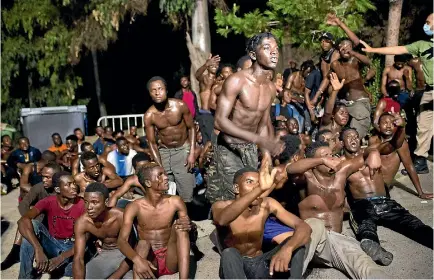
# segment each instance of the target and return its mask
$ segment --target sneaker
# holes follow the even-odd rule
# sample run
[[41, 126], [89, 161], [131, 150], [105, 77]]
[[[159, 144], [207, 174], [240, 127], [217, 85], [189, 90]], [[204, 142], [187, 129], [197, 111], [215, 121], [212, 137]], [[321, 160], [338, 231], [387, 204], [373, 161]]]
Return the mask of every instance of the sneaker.
[[360, 245], [362, 249], [367, 255], [371, 257], [373, 261], [380, 265], [386, 266], [390, 265], [393, 259], [393, 254], [383, 249], [379, 243], [369, 239], [363, 239], [360, 244]]

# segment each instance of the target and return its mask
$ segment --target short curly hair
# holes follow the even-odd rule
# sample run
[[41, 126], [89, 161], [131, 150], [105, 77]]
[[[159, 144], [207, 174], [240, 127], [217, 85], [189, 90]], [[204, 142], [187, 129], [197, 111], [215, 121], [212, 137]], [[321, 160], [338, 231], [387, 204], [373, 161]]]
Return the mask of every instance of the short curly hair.
[[316, 141], [306, 147], [305, 154], [307, 158], [314, 158], [316, 152], [319, 148], [324, 147], [329, 147], [329, 145], [327, 142], [321, 141]]

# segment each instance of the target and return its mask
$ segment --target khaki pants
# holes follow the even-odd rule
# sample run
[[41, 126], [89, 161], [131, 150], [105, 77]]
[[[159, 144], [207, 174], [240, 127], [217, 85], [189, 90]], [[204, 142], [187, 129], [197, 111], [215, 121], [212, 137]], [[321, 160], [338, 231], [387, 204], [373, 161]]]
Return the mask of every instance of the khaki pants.
[[317, 263], [338, 269], [349, 276], [354, 279], [387, 279], [391, 277], [384, 272], [360, 247], [360, 243], [356, 239], [331, 231], [326, 230], [325, 226], [323, 221], [315, 218], [310, 218], [305, 220], [312, 229], [311, 240], [306, 246], [305, 258], [303, 268], [303, 275], [305, 272], [307, 267], [311, 260]]
[[429, 149], [430, 149], [431, 141], [433, 134], [433, 96], [434, 90], [425, 91], [421, 99], [420, 106], [420, 113], [416, 120], [418, 125], [416, 138], [417, 142], [417, 147], [415, 151], [415, 155], [427, 158]]

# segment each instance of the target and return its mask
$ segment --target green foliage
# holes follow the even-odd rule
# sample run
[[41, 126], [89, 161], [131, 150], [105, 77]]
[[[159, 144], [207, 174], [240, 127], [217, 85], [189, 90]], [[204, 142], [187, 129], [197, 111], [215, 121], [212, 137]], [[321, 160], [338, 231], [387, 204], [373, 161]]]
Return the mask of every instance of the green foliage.
[[216, 14], [214, 19], [218, 27], [217, 33], [225, 37], [231, 32], [244, 35], [250, 37], [259, 32], [269, 31], [279, 38], [281, 43], [285, 43], [299, 44], [301, 47], [311, 49], [319, 45], [311, 42], [318, 38], [317, 35], [324, 30], [332, 32], [335, 36], [340, 37], [345, 34], [340, 28], [326, 25], [325, 18], [328, 13], [335, 13], [338, 17], [343, 18], [346, 24], [353, 30], [358, 31], [364, 22], [363, 14], [370, 10], [374, 10], [375, 6], [368, 0], [347, 0], [343, 1], [337, 0], [269, 0], [267, 4], [268, 9], [262, 12], [257, 9], [242, 16], [238, 15], [239, 7], [235, 3], [231, 12], [227, 13], [219, 9], [216, 9]]
[[[43, 0], [16, 0], [10, 9], [2, 8], [2, 48], [1, 61], [2, 121], [15, 125], [18, 121], [20, 108], [32, 105], [37, 107], [79, 104], [84, 105], [88, 103], [89, 99], [75, 100], [76, 90], [83, 84], [81, 78], [74, 73], [73, 65], [79, 63], [80, 55], [85, 49], [98, 50], [105, 50], [110, 42], [115, 40], [119, 25], [127, 13], [133, 18], [138, 14], [146, 14], [148, 1], [138, 0], [94, 0], [88, 1], [84, 4], [68, 0], [59, 1]], [[22, 85], [22, 80], [27, 81], [27, 87]]]
[[18, 123], [19, 109], [28, 106], [30, 101], [22, 98], [23, 94], [17, 91], [26, 87], [18, 87], [18, 81], [27, 80], [27, 93], [32, 97], [32, 102], [38, 107], [45, 106], [71, 105], [75, 97], [75, 92], [82, 83], [80, 77], [75, 76], [68, 62], [68, 56], [71, 33], [66, 25], [61, 19], [59, 9], [49, 0], [40, 0], [24, 1], [16, 1], [10, 10], [2, 9], [2, 48], [1, 61], [2, 71], [1, 75], [2, 105], [2, 121], [14, 125]]
[[[367, 88], [367, 89], [371, 94], [372, 96], [371, 105], [375, 107], [377, 105], [379, 98], [381, 98], [382, 94], [381, 93], [381, 86], [382, 72], [384, 68], [384, 64], [381, 59], [380, 57], [375, 57], [377, 58], [372, 59], [372, 66], [370, 66], [376, 70], [376, 71], [375, 75]], [[362, 71], [363, 76], [367, 75], [366, 74], [367, 70], [365, 67]]]

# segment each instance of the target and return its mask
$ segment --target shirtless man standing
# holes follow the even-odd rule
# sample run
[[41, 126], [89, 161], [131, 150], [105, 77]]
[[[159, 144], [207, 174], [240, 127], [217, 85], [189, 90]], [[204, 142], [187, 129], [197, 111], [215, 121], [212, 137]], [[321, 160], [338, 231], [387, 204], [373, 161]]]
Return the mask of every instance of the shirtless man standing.
[[[360, 246], [374, 261], [382, 265], [389, 265], [393, 259], [393, 255], [381, 247], [377, 232], [377, 224], [380, 224], [404, 235], [432, 249], [433, 247], [433, 229], [423, 223], [395, 201], [390, 198], [385, 185], [381, 168], [376, 171], [365, 168], [354, 173], [348, 178], [349, 190], [350, 194], [348, 200], [351, 210], [351, 225], [356, 235], [357, 239], [361, 241]], [[351, 128], [342, 132], [341, 137], [343, 141], [345, 159], [350, 160], [359, 156], [363, 151], [360, 147], [360, 139], [356, 130]], [[387, 143], [382, 143], [386, 148], [379, 149], [383, 155], [387, 148]]]
[[[237, 195], [235, 200], [219, 201], [213, 204], [212, 208], [214, 220], [219, 227], [229, 227], [229, 234], [225, 241], [227, 248], [221, 253], [220, 270], [220, 278], [225, 279], [265, 279], [277, 272], [291, 272], [290, 278], [297, 279], [302, 278], [302, 266], [304, 254], [303, 246], [308, 242], [311, 231], [308, 225], [296, 216], [285, 210], [279, 202], [270, 197], [260, 198], [261, 195], [272, 187], [277, 169], [270, 172], [269, 167], [272, 161], [267, 154], [263, 160], [259, 174], [254, 167], [245, 167], [237, 171], [234, 177], [234, 191]], [[270, 214], [274, 215], [285, 224], [294, 229], [285, 241], [267, 253], [262, 253], [262, 245], [265, 222]]]
[[214, 84], [211, 89], [211, 95], [209, 101], [209, 108], [214, 111], [216, 110], [216, 105], [217, 99], [222, 89], [223, 84], [226, 79], [234, 72], [233, 66], [229, 64], [224, 64], [218, 72], [218, 78], [219, 78]]
[[[399, 168], [401, 161], [408, 172], [410, 178], [417, 192], [418, 196], [422, 199], [433, 199], [433, 193], [424, 193], [420, 183], [418, 175], [414, 167], [410, 154], [409, 146], [406, 140], [400, 142], [398, 148], [391, 145], [392, 149], [389, 153], [381, 155], [382, 163], [382, 170], [384, 182], [387, 186], [391, 185]], [[394, 115], [387, 113], [383, 113], [379, 119], [379, 135], [372, 136], [369, 140], [369, 146], [375, 147], [394, 138], [398, 134], [402, 134], [399, 136], [405, 138], [404, 128], [405, 124], [399, 115]]]
[[122, 185], [123, 181], [115, 172], [112, 168], [107, 168], [101, 165], [96, 154], [92, 152], [84, 152], [81, 156], [81, 162], [85, 170], [74, 176], [74, 181], [78, 186], [80, 190], [79, 196], [83, 196], [84, 192], [86, 188], [90, 183], [95, 182], [103, 183], [107, 188], [111, 189], [116, 188]]
[[[144, 121], [146, 129], [146, 137], [154, 160], [165, 169], [169, 176], [172, 176], [171, 181], [176, 181], [177, 190], [182, 199], [187, 203], [191, 202], [193, 198], [193, 189], [195, 186], [195, 178], [191, 170], [194, 166], [195, 162], [195, 153], [196, 131], [192, 116], [187, 106], [182, 100], [167, 98], [166, 83], [164, 79], [158, 76], [151, 78], [148, 82], [147, 87], [154, 103], [144, 115]], [[158, 134], [158, 145], [155, 137], [156, 131]]]
[[[145, 196], [128, 204], [124, 213], [124, 220], [119, 234], [118, 243], [119, 248], [124, 255], [134, 263], [133, 270], [134, 279], [153, 278], [173, 274], [179, 271], [179, 279], [187, 279], [189, 272], [189, 260], [190, 244], [188, 232], [178, 228], [177, 221], [173, 222], [176, 213], [179, 219], [188, 219], [186, 206], [180, 197], [165, 194], [168, 189], [168, 178], [166, 173], [162, 167], [155, 163], [150, 163], [145, 167], [141, 168], [138, 173], [139, 181], [146, 189]], [[137, 228], [139, 239], [139, 243], [135, 251], [128, 242], [132, 227], [135, 219], [137, 219]]]
[[[109, 195], [109, 191], [105, 185], [97, 182], [93, 182], [87, 186], [84, 195], [86, 213], [77, 220], [74, 227], [74, 233], [75, 241], [74, 246], [73, 275], [74, 279], [106, 279], [114, 273], [119, 267], [125, 257], [118, 248], [117, 243], [118, 235], [123, 222], [123, 211], [118, 208], [110, 208], [106, 206]], [[90, 237], [96, 238], [102, 241], [101, 249], [96, 256], [91, 259], [85, 266], [84, 259], [86, 244]]]
[[[200, 89], [201, 108], [197, 115], [196, 119], [199, 123], [201, 132], [203, 136], [204, 142], [210, 141], [214, 125], [214, 119], [209, 107], [211, 94], [211, 89], [217, 78], [216, 73], [219, 66], [220, 59], [219, 55], [214, 56], [213, 57], [211, 53], [205, 64], [200, 67], [195, 74], [196, 79], [199, 81]], [[207, 72], [205, 75], [205, 70]]]
[[325, 142], [315, 142], [306, 148], [306, 159], [299, 160], [288, 165], [286, 169], [289, 175], [303, 174], [307, 183], [306, 196], [298, 205], [301, 218], [312, 227], [311, 241], [306, 246], [306, 251], [303, 273], [312, 259], [327, 266], [336, 268], [343, 272], [348, 274], [351, 278], [358, 279], [389, 278], [372, 260], [372, 259], [361, 250], [359, 242], [353, 238], [341, 234], [342, 230], [345, 199], [345, 186], [347, 178], [366, 164], [370, 170], [376, 170], [382, 165], [378, 152], [374, 149], [365, 152], [352, 160], [341, 163], [340, 159], [332, 158], [332, 151]]
[[236, 171], [246, 166], [258, 167], [258, 157], [257, 146], [265, 152], [270, 152], [273, 156], [279, 154], [283, 147], [283, 143], [269, 134], [269, 126], [271, 126], [270, 109], [276, 94], [276, 88], [271, 79], [273, 70], [277, 65], [279, 55], [277, 41], [271, 33], [261, 33], [252, 37], [247, 44], [247, 51], [254, 62], [252, 67], [233, 74], [226, 79], [217, 102], [217, 108], [215, 116], [215, 127], [220, 131], [214, 153], [216, 172], [213, 182], [209, 182], [206, 196], [212, 203], [218, 200], [228, 200], [236, 198], [232, 187], [233, 177]]
[[[339, 44], [339, 48], [340, 58], [337, 60], [331, 63], [331, 68], [337, 75], [340, 80], [345, 79], [345, 83], [341, 91], [344, 96], [347, 108], [349, 113], [352, 118], [350, 126], [356, 129], [362, 139], [367, 135], [371, 123], [370, 114], [371, 110], [370, 99], [370, 94], [364, 89], [364, 81], [360, 73], [360, 65], [363, 64], [370, 66], [371, 62], [369, 58], [365, 56], [353, 51], [353, 43], [349, 40], [342, 40]], [[371, 79], [375, 75], [375, 71], [369, 71], [365, 80]]]
[[[402, 97], [399, 99], [405, 102], [409, 97], [409, 93], [407, 90], [411, 92], [413, 91], [412, 80], [412, 71], [411, 67], [405, 65], [406, 60], [404, 55], [396, 55], [394, 58], [394, 65], [385, 67], [382, 74], [381, 89], [383, 96], [389, 96], [386, 89], [386, 85], [392, 80], [398, 80], [401, 86], [401, 94], [406, 94], [406, 97]], [[405, 105], [402, 102], [401, 106]]]

